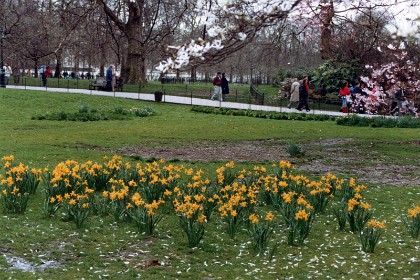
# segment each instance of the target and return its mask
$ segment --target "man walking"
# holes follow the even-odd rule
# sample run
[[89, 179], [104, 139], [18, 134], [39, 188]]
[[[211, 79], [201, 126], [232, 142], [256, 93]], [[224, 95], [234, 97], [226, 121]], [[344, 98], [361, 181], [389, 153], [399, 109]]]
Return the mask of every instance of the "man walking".
[[212, 94], [211, 100], [213, 101], [215, 96], [218, 96], [219, 100], [222, 101], [223, 101], [222, 90], [222, 76], [221, 72], [217, 72], [217, 74], [215, 78], [213, 79], [214, 91], [213, 96]]
[[12, 69], [10, 65], [8, 64], [10, 63], [6, 63], [3, 67], [4, 77], [4, 85], [8, 86], [9, 80], [12, 74]]
[[114, 71], [115, 66], [111, 64], [108, 68], [106, 72], [106, 91], [110, 91], [109, 92], [113, 91], [113, 79], [115, 75], [115, 69]]
[[303, 79], [301, 84], [299, 88], [299, 102], [297, 107], [296, 108], [297, 110], [302, 111], [302, 107], [306, 107], [305, 108], [308, 113], [310, 111], [309, 106], [307, 101], [309, 94], [309, 87], [308, 76], [305, 76]]

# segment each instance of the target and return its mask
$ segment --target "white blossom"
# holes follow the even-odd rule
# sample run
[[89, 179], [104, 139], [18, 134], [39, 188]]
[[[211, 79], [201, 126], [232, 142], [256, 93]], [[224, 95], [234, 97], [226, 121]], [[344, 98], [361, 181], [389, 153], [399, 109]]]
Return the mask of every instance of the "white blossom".
[[223, 35], [225, 32], [226, 31], [222, 28], [217, 26], [215, 27], [209, 28], [207, 31], [208, 36], [211, 37], [215, 37], [219, 36], [223, 37]]
[[244, 41], [246, 39], [247, 35], [245, 33], [241, 32], [239, 33], [238, 34], [239, 40]]
[[[221, 0], [209, 2], [197, 0], [194, 10], [196, 12], [201, 23], [207, 27], [205, 37], [206, 41], [202, 40], [192, 41], [191, 43], [175, 47], [177, 57], [173, 59], [168, 59], [160, 64], [157, 68], [160, 71], [172, 68], [181, 68], [191, 62], [191, 59], [204, 59], [206, 53], [216, 50], [219, 50], [225, 47], [225, 40], [229, 39], [229, 45], [234, 38], [238, 41], [244, 41], [249, 36], [242, 29], [248, 25], [263, 20], [270, 22], [271, 19], [280, 18], [283, 13], [295, 17], [293, 24], [298, 24], [308, 20], [313, 22], [314, 15], [312, 11], [317, 10], [323, 5], [331, 5], [325, 1], [318, 0], [302, 1], [294, 8], [295, 0]], [[393, 33], [404, 36], [413, 35], [419, 38], [420, 16], [419, 2], [415, 0], [407, 0], [400, 3], [389, 0], [382, 2], [378, 0], [371, 0], [372, 5], [381, 4], [386, 4], [393, 5], [391, 15], [395, 15], [395, 21], [390, 29], [394, 28]], [[334, 2], [334, 8], [339, 12], [350, 11], [357, 7], [366, 7], [366, 1], [356, 0], [357, 1], [344, 0]], [[241, 28], [234, 23], [240, 20], [243, 25]], [[237, 34], [233, 39], [225, 34]], [[385, 49], [378, 48], [381, 53]], [[390, 45], [389, 48], [394, 46]]]

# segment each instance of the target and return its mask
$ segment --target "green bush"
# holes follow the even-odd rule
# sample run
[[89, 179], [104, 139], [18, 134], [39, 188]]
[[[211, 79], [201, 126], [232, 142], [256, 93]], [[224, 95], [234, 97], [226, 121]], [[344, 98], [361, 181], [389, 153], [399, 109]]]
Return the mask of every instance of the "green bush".
[[362, 117], [355, 115], [350, 115], [352, 116], [338, 118], [336, 122], [339, 125], [349, 126], [366, 127], [371, 127], [394, 128], [420, 128], [420, 119], [411, 117], [407, 117], [389, 118], [383, 116], [371, 117]]
[[67, 120], [67, 114], [64, 112], [59, 112], [57, 115], [57, 120]]
[[293, 143], [288, 143], [287, 146], [287, 150], [288, 154], [292, 157], [300, 157], [304, 156], [305, 153], [303, 147], [301, 145]]
[[145, 106], [147, 107], [139, 108], [135, 108], [131, 110], [134, 115], [138, 117], [145, 117], [153, 115], [154, 113], [155, 112], [153, 108], [149, 107]]
[[145, 117], [150, 116], [154, 114], [154, 109], [150, 107], [136, 108], [129, 110], [119, 107], [115, 108], [112, 112], [97, 112], [97, 110], [93, 108], [91, 109], [87, 106], [83, 105], [79, 107], [79, 111], [75, 113], [62, 112], [49, 114], [32, 116], [31, 119], [34, 120], [44, 120], [67, 121], [78, 121], [85, 122], [90, 121], [113, 120], [124, 120], [132, 118], [132, 116], [141, 117]]
[[115, 113], [118, 114], [123, 114], [121, 115], [127, 114], [127, 112], [124, 108], [118, 107], [117, 106], [114, 110]]
[[89, 107], [85, 105], [81, 105], [79, 108], [79, 113], [88, 113], [89, 111]]
[[338, 93], [339, 89], [339, 84], [343, 81], [347, 81], [351, 84], [358, 79], [358, 77], [362, 74], [362, 70], [358, 66], [354, 66], [350, 64], [345, 63], [341, 63], [335, 62], [330, 60], [319, 66], [313, 71], [313, 75], [311, 78], [312, 87], [313, 86], [320, 89], [323, 94], [334, 93]]
[[193, 106], [192, 111], [196, 112], [205, 113], [222, 114], [227, 115], [240, 116], [244, 116], [262, 118], [282, 120], [311, 120], [320, 121], [331, 120], [335, 120], [335, 117], [327, 115], [322, 115], [302, 114], [294, 113], [272, 112], [261, 111], [243, 110], [239, 110], [223, 108], [204, 107], [198, 106]]

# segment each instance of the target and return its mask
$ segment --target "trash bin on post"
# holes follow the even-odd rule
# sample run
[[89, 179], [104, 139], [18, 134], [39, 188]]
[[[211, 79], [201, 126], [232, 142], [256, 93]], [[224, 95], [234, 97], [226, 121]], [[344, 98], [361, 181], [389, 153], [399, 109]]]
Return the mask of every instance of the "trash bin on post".
[[156, 103], [157, 102], [161, 102], [162, 100], [163, 94], [164, 93], [160, 91], [155, 91], [154, 93]]

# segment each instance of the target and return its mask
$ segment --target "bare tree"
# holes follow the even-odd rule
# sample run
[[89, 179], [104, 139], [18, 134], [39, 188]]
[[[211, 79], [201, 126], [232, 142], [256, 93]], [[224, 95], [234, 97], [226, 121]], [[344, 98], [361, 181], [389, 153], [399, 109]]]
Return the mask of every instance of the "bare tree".
[[56, 73], [60, 73], [64, 50], [71, 45], [75, 32], [82, 22], [86, 19], [86, 15], [93, 9], [88, 6], [81, 6], [82, 2], [75, 0], [61, 0], [55, 1], [33, 0], [9, 0], [6, 5], [7, 9], [7, 19], [5, 16], [4, 23], [8, 34], [7, 41], [7, 45], [10, 52], [24, 60], [32, 61], [35, 69], [35, 75], [37, 75], [37, 70], [41, 60], [48, 65], [52, 57], [55, 57], [56, 67]]
[[353, 28], [357, 28], [360, 32], [361, 29], [370, 30], [369, 35], [374, 37], [377, 42], [384, 29], [386, 22], [395, 16], [397, 12], [392, 11], [403, 2], [410, 2], [410, 0], [400, 1], [385, 1], [381, 0], [367, 1], [349, 1], [341, 0], [337, 1], [329, 0], [307, 1], [308, 14], [311, 16], [306, 20], [306, 27], [319, 27], [320, 39], [320, 50], [321, 58], [325, 60], [333, 59], [337, 48], [333, 48], [336, 43], [336, 34], [343, 29], [343, 25], [350, 24]]
[[183, 15], [188, 8], [186, 1], [182, 2], [166, 0], [118, 0], [114, 1], [100, 0], [91, 0], [101, 6], [107, 16], [125, 37], [127, 44], [127, 51], [122, 71], [122, 75], [128, 83], [143, 82], [146, 80], [146, 62], [147, 54], [162, 43], [165, 38], [175, 32], [179, 26]]
[[273, 25], [280, 19], [286, 18], [289, 12], [299, 4], [300, 0], [247, 0], [225, 1], [204, 0], [200, 1], [195, 1], [191, 12], [204, 19], [200, 27], [202, 30], [201, 36], [196, 39], [190, 39], [190, 43], [182, 44], [176, 47], [171, 48], [172, 52], [169, 58], [161, 63], [157, 68], [161, 71], [165, 72], [171, 68], [179, 69], [189, 65], [195, 66], [200, 65], [215, 65], [223, 61], [231, 54], [240, 50], [253, 41], [260, 30]]

